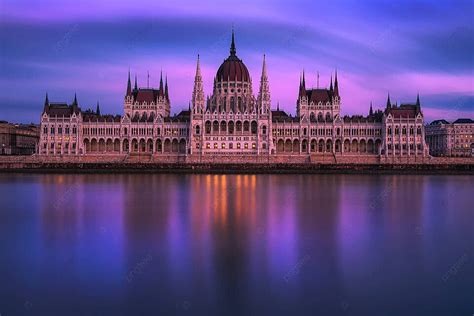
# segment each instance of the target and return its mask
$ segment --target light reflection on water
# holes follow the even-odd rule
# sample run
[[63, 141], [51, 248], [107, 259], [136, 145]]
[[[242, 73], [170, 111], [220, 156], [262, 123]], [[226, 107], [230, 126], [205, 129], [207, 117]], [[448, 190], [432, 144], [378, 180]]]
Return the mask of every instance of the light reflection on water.
[[2, 282], [0, 312], [43, 314], [111, 314], [247, 314], [368, 314], [443, 314], [474, 310], [471, 298], [474, 291], [473, 245], [472, 176], [382, 176], [336, 175], [18, 175], [0, 175], [2, 257], [0, 268]]

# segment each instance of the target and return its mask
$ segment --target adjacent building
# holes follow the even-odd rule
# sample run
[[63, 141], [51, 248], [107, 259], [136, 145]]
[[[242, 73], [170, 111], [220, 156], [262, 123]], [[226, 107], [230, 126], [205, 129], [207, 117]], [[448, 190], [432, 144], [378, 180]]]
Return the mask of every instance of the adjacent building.
[[472, 119], [460, 118], [451, 123], [443, 119], [434, 121], [426, 126], [426, 141], [429, 146], [430, 154], [434, 156], [474, 157], [474, 122]]
[[39, 130], [37, 125], [31, 124], [15, 124], [4, 121], [0, 121], [0, 155], [29, 155], [34, 154], [37, 150], [39, 139]]
[[219, 67], [213, 80], [213, 89], [210, 95], [205, 95], [198, 55], [191, 106], [171, 117], [171, 104], [168, 91], [168, 81], [161, 76], [159, 89], [138, 87], [136, 76], [133, 88], [129, 72], [124, 101], [123, 115], [102, 115], [98, 104], [95, 111], [82, 111], [75, 96], [72, 104], [50, 102], [47, 94], [41, 118], [40, 155], [66, 156], [73, 155], [145, 155], [166, 157], [173, 161], [224, 161], [241, 162], [243, 157], [284, 157], [302, 161], [320, 156], [377, 157], [424, 157], [429, 153], [425, 141], [423, 117], [419, 96], [413, 104], [393, 105], [389, 95], [384, 110], [374, 111], [371, 104], [367, 115], [341, 116], [342, 103], [337, 71], [326, 88], [307, 88], [304, 71], [301, 76], [296, 101], [296, 115], [289, 114], [277, 107], [272, 109], [269, 79], [264, 55], [257, 94], [254, 94], [252, 78], [244, 62], [238, 57], [233, 32], [229, 55]]

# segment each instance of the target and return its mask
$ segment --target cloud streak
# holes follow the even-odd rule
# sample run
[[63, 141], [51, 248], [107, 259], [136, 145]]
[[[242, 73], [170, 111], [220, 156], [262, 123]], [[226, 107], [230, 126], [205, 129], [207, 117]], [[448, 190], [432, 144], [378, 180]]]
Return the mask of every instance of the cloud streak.
[[[388, 92], [398, 101], [413, 102], [419, 91], [426, 117], [442, 114], [450, 120], [460, 113], [473, 118], [474, 64], [474, 33], [472, 25], [473, 3], [468, 1], [403, 1], [394, 3], [381, 1], [359, 2], [348, 0], [326, 4], [309, 1], [241, 1], [230, 10], [217, 1], [142, 1], [133, 4], [127, 1], [84, 1], [79, 5], [71, 2], [47, 0], [43, 2], [2, 0], [0, 24], [0, 118], [15, 121], [38, 121], [44, 92], [50, 92], [51, 99], [60, 101], [69, 100], [76, 91], [82, 106], [86, 108], [100, 101], [103, 111], [121, 114], [127, 72], [130, 66], [133, 73], [138, 73], [140, 83], [146, 86], [146, 72], [150, 71], [152, 84], [157, 85], [161, 69], [168, 75], [173, 113], [186, 108], [191, 97], [196, 57], [200, 53], [206, 94], [211, 94], [213, 78], [218, 67], [228, 53], [231, 25], [235, 25], [238, 55], [247, 65], [253, 78], [254, 91], [258, 90], [262, 56], [266, 53], [273, 106], [278, 102], [286, 111], [295, 112], [299, 73], [305, 68], [308, 83], [316, 85], [316, 71], [321, 72], [321, 85], [328, 85], [331, 74], [338, 68], [344, 114], [366, 113], [370, 102], [379, 107], [383, 106]], [[450, 111], [455, 105], [458, 112]]]

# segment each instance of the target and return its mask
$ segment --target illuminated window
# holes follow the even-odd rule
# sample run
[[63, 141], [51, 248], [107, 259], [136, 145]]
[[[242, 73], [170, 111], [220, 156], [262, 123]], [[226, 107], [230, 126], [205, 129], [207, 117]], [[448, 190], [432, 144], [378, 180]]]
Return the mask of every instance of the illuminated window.
[[210, 143], [207, 143], [206, 146], [207, 149], [210, 149]]
[[221, 146], [222, 149], [225, 149], [226, 147], [225, 143], [222, 143]]
[[216, 143], [214, 143], [214, 149], [218, 149], [218, 144]]
[[252, 143], [252, 149], [255, 149], [256, 147], [256, 143]]
[[237, 143], [237, 149], [241, 149], [241, 144], [239, 143]]
[[245, 149], [248, 149], [248, 143], [245, 143], [244, 146]]

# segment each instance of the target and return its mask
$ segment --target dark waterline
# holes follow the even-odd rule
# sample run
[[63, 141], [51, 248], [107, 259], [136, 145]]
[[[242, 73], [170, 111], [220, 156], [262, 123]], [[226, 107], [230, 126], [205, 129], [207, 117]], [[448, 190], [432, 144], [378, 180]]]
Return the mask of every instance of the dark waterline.
[[198, 314], [243, 315], [472, 315], [474, 311], [474, 188], [472, 176], [346, 175], [149, 175], [142, 174], [110, 175], [50, 175], [4, 174], [0, 177], [1, 210], [0, 215], [0, 315], [194, 315]]

